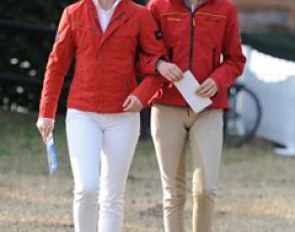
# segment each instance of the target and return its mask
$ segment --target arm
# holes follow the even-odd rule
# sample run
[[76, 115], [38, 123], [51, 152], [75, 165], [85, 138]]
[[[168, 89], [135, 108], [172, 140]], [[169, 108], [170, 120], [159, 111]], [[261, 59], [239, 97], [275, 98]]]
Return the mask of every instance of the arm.
[[74, 43], [72, 37], [69, 18], [68, 14], [67, 9], [65, 9], [61, 18], [58, 29], [54, 45], [52, 50], [50, 54], [46, 70], [43, 84], [43, 88], [41, 96], [39, 113], [39, 117], [36, 125], [42, 136], [44, 143], [46, 143], [47, 138], [52, 131], [54, 127], [54, 120], [59, 98], [63, 83], [64, 78], [69, 68], [74, 49]]
[[[174, 64], [166, 62], [167, 58], [167, 52], [163, 40], [161, 32], [158, 28], [155, 21], [150, 13], [147, 11], [142, 18], [141, 25], [141, 30], [139, 38], [140, 45], [141, 51], [140, 56], [140, 60], [138, 68], [143, 75], [146, 74], [146, 78], [142, 82], [135, 90], [132, 94], [138, 97], [144, 105], [148, 105], [148, 103], [156, 92], [158, 90], [166, 83], [166, 84], [170, 81], [179, 81], [182, 77], [182, 71]], [[165, 79], [156, 74], [160, 74], [167, 79]]]
[[223, 44], [223, 48], [222, 53], [224, 57], [224, 60], [220, 67], [213, 71], [213, 73], [209, 76], [216, 82], [219, 91], [224, 92], [233, 84], [237, 77], [241, 75], [246, 61], [246, 59], [242, 53], [241, 45], [240, 32], [238, 21], [237, 12], [234, 6], [233, 6], [229, 15], [227, 25], [226, 32]]
[[141, 16], [140, 21], [140, 31], [138, 39], [139, 39], [140, 53], [140, 60], [137, 67], [140, 71], [141, 75], [145, 77], [141, 83], [131, 94], [139, 98], [143, 105], [148, 105], [149, 101], [156, 92], [166, 80], [159, 75], [157, 75], [156, 68], [157, 62], [161, 59], [166, 59], [167, 57], [166, 50], [164, 46], [162, 37], [158, 36], [159, 30], [152, 16], [148, 10], [144, 9]]
[[152, 75], [157, 74], [156, 71], [157, 64], [160, 59], [165, 60], [168, 58], [166, 49], [165, 49], [163, 40], [161, 32], [158, 27], [151, 13], [145, 8], [142, 12], [140, 19], [139, 34], [138, 39], [139, 43], [140, 57], [139, 68], [142, 74], [147, 75], [151, 74]]
[[63, 13], [58, 27], [56, 39], [49, 57], [44, 78], [43, 87], [39, 112], [39, 118], [45, 118], [54, 119], [55, 116], [59, 98], [63, 84], [64, 78], [69, 68], [73, 54], [74, 50], [74, 44], [71, 29], [69, 15], [66, 7]]
[[161, 26], [160, 15], [158, 11], [156, 6], [158, 5], [156, 4], [155, 0], [152, 0], [148, 2], [146, 6], [149, 11], [150, 11], [153, 16], [153, 17], [159, 28], [161, 31]]

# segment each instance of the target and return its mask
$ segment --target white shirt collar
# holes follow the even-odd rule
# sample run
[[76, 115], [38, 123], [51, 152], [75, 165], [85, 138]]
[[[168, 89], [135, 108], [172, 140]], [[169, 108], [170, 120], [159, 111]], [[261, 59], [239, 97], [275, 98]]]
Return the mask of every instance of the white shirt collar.
[[116, 0], [112, 6], [109, 10], [105, 10], [102, 8], [100, 6], [99, 2], [96, 0], [92, 0], [96, 8], [98, 17], [99, 19], [100, 25], [103, 32], [105, 32], [110, 22], [112, 16], [116, 8], [122, 0]]
[[105, 12], [110, 12], [114, 11], [114, 10], [119, 4], [122, 0], [116, 0], [112, 6], [109, 10], [105, 10], [102, 8], [101, 7], [98, 1], [99, 0], [92, 0], [92, 1], [98, 10], [107, 11]]

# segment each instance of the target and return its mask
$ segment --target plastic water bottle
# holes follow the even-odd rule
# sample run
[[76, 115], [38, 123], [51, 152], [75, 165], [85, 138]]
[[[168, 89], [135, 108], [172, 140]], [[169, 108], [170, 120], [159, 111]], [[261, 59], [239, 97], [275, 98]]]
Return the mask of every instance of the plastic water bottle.
[[52, 132], [48, 137], [47, 139], [46, 148], [47, 152], [48, 166], [48, 172], [51, 176], [58, 168], [58, 158], [55, 149], [53, 137], [53, 136]]

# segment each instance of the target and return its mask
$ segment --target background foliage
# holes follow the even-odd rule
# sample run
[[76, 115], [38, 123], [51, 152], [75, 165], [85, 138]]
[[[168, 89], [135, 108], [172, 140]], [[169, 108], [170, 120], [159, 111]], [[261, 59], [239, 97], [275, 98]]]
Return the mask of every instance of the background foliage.
[[[35, 111], [38, 109], [39, 99], [46, 62], [53, 43], [56, 28], [63, 9], [68, 5], [77, 2], [73, 0], [1, 0], [0, 3], [0, 49], [1, 53], [0, 60], [0, 105], [4, 110], [17, 111]], [[67, 89], [62, 94], [60, 106], [64, 106], [67, 93]], [[144, 1], [134, 1], [143, 5]]]

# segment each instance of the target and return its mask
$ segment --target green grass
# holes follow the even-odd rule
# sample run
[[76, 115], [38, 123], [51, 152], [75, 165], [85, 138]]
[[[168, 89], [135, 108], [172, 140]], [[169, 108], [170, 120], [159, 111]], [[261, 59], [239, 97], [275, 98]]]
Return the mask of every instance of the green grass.
[[[0, 165], [0, 171], [12, 171], [11, 167], [17, 167], [13, 170], [21, 171], [23, 173], [37, 174], [46, 170], [46, 151], [40, 135], [35, 125], [37, 120], [37, 113], [22, 114], [0, 111], [0, 136], [1, 140], [0, 147], [0, 156], [1, 160]], [[54, 131], [54, 137], [56, 149], [58, 155], [61, 168], [59, 168], [67, 173], [70, 171], [70, 168], [66, 138], [65, 125], [65, 120], [64, 116], [59, 116], [56, 120]], [[146, 141], [142, 141], [138, 144], [137, 149], [141, 156], [147, 157], [154, 155], [154, 151], [152, 141], [148, 140]]]
[[[20, 114], [2, 111], [0, 114], [0, 136], [1, 140], [0, 147], [0, 156], [2, 161], [0, 164], [0, 171], [10, 170], [13, 165], [25, 172], [34, 172], [39, 165], [33, 165], [43, 163], [44, 163], [44, 171], [46, 166], [46, 151], [40, 135], [35, 125], [37, 120], [37, 114]], [[65, 132], [64, 128], [63, 117], [58, 117], [54, 134], [57, 150], [60, 157], [61, 165], [65, 165], [64, 161], [67, 162], [67, 150]], [[24, 164], [30, 164], [31, 163], [32, 165], [21, 165]]]
[[[57, 173], [50, 177], [46, 176], [46, 156], [45, 147], [35, 126], [37, 114], [19, 114], [7, 112], [0, 112], [0, 200], [0, 210], [0, 232], [26, 232], [31, 231], [48, 232], [59, 231], [68, 232], [73, 231], [72, 211], [72, 188], [73, 184], [69, 162], [63, 117], [58, 117], [54, 134], [55, 141], [60, 163], [60, 167]], [[295, 230], [295, 212], [294, 193], [295, 159], [277, 156], [272, 154], [272, 144], [257, 139], [239, 149], [235, 148], [225, 147], [223, 154], [223, 162], [220, 175], [220, 185], [216, 208], [216, 218], [213, 232], [226, 232], [230, 231], [249, 232], [264, 232], [268, 231], [279, 232], [290, 232]], [[153, 146], [151, 141], [140, 141], [131, 168], [126, 191], [126, 210], [125, 231], [134, 232], [157, 232], [162, 231], [161, 203], [161, 193], [160, 174], [158, 169]], [[192, 206], [189, 194], [185, 217], [185, 223], [188, 232], [190, 229]], [[188, 189], [191, 189], [191, 172], [188, 179]]]
[[[7, 112], [0, 112], [0, 136], [1, 140], [0, 147], [0, 156], [3, 160], [7, 159], [4, 157], [16, 158], [13, 160], [36, 163], [40, 162], [44, 162], [46, 153], [45, 152], [45, 147], [42, 141], [39, 133], [35, 125], [37, 120], [37, 113], [22, 114]], [[244, 146], [238, 149], [235, 148], [225, 147], [224, 152], [224, 162], [227, 163], [237, 162], [243, 160], [245, 155], [249, 158], [257, 158], [257, 156], [266, 156], [272, 153], [272, 148], [271, 144], [261, 140], [255, 140], [249, 145]], [[66, 139], [64, 118], [63, 116], [59, 116], [56, 121], [54, 132], [54, 136], [57, 152], [59, 156], [61, 165], [69, 169], [68, 153]], [[149, 156], [154, 155], [154, 148], [151, 140], [140, 141], [137, 147], [137, 152], [142, 156]], [[0, 170], [4, 170], [9, 169], [9, 166], [1, 162], [0, 166]], [[27, 171], [37, 171], [29, 166], [28, 170], [23, 169]]]

